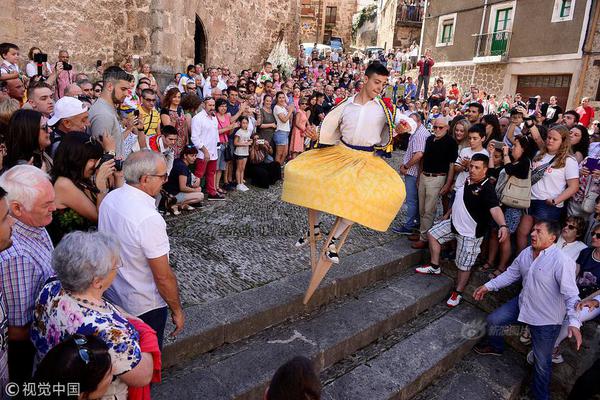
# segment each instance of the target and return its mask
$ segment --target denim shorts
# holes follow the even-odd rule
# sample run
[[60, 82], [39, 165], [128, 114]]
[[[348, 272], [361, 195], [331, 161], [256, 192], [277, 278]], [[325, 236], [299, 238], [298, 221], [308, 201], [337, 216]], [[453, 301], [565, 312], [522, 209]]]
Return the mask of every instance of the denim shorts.
[[530, 206], [528, 210], [528, 215], [532, 216], [536, 221], [541, 220], [555, 221], [559, 221], [562, 213], [562, 208], [557, 207], [555, 206], [549, 205], [543, 200], [533, 200], [532, 198]]
[[273, 136], [273, 139], [276, 145], [288, 145], [290, 132], [286, 131], [276, 130]]
[[226, 162], [224, 158], [224, 154], [225, 146], [228, 144], [219, 144], [217, 149], [218, 157], [217, 163], [217, 167], [216, 169], [220, 171], [224, 171], [226, 168]]

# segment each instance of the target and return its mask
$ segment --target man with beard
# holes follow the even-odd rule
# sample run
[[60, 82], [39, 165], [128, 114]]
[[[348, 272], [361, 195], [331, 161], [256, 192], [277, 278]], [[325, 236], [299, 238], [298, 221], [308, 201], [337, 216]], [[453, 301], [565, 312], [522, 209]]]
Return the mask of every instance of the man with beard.
[[128, 95], [133, 77], [121, 68], [116, 66], [111, 66], [105, 70], [103, 77], [104, 85], [100, 96], [92, 106], [89, 111], [89, 116], [91, 127], [91, 135], [97, 139], [101, 136], [108, 133], [115, 139], [116, 147], [116, 152], [115, 156], [118, 158], [123, 158], [123, 137], [117, 114], [116, 109], [124, 100]]

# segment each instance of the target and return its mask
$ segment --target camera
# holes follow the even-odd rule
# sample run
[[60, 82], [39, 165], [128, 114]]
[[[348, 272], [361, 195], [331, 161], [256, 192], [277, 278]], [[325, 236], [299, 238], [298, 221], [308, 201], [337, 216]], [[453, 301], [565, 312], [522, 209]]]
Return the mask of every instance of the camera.
[[46, 62], [47, 62], [48, 57], [47, 54], [43, 53], [38, 53], [34, 54], [33, 60], [35, 63], [40, 64]]
[[501, 141], [496, 140], [492, 140], [493, 145], [496, 150], [503, 150], [504, 143]]
[[115, 159], [115, 170], [118, 171], [122, 171], [123, 167], [123, 160], [119, 159]]
[[64, 62], [62, 63], [63, 67], [64, 72], [65, 71], [69, 71], [73, 69], [72, 65], [68, 63]]
[[119, 159], [116, 159], [115, 158], [113, 154], [105, 153], [101, 158], [99, 163], [97, 167], [98, 168], [105, 162], [110, 160], [115, 159], [115, 166], [115, 170], [118, 171], [122, 171], [123, 165], [123, 160]]

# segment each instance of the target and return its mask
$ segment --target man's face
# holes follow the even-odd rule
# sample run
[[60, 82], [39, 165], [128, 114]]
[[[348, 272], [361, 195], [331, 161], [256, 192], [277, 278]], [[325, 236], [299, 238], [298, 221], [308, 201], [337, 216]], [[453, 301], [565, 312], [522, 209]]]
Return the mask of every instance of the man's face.
[[196, 92], [196, 87], [195, 83], [191, 83], [191, 84], [186, 85], [186, 89], [188, 94], [195, 94]]
[[387, 81], [387, 77], [383, 75], [373, 74], [372, 73], [371, 77], [365, 77], [365, 84], [362, 90], [365, 91], [369, 98], [374, 98], [379, 95], [382, 91]]
[[68, 52], [64, 51], [60, 51], [62, 52], [59, 52], [58, 60], [61, 62], [66, 63], [68, 63], [70, 58]]
[[480, 118], [480, 116], [479, 111], [477, 107], [470, 106], [467, 111], [466, 116], [470, 123], [473, 124], [478, 122]]
[[209, 115], [213, 115], [215, 110], [215, 101], [214, 99], [210, 99], [210, 100], [205, 101], [205, 110]]
[[23, 83], [20, 79], [16, 78], [15, 79], [11, 79], [7, 81], [7, 92], [10, 97], [22, 102], [25, 94], [25, 87]]
[[162, 186], [166, 181], [165, 177], [167, 176], [167, 169], [166, 162], [161, 160], [157, 165], [155, 174], [142, 177], [143, 187], [144, 185], [145, 192], [154, 197], [160, 193]]
[[4, 56], [5, 60], [12, 64], [16, 64], [18, 63], [20, 58], [20, 51], [14, 48], [10, 48], [6, 54]]
[[515, 103], [521, 101], [521, 99], [522, 99], [520, 94], [516, 94], [518, 95], [515, 95], [514, 99]]
[[549, 100], [551, 106], [552, 105], [556, 105], [557, 103], [557, 98], [555, 96], [551, 96]]
[[83, 83], [80, 87], [84, 95], [85, 95], [91, 98], [93, 97], [93, 86], [91, 82], [87, 83]]
[[510, 122], [509, 118], [503, 117], [499, 119], [500, 126], [503, 133], [506, 132], [507, 129]]
[[210, 84], [212, 88], [213, 88], [217, 87], [218, 81], [218, 77], [216, 76], [211, 76], [210, 80]]
[[9, 213], [9, 209], [7, 200], [5, 198], [0, 200], [0, 252], [8, 248], [12, 245], [12, 241], [11, 237], [12, 233], [12, 227], [14, 224], [14, 219]]
[[74, 132], [85, 132], [89, 124], [89, 113], [86, 111], [78, 115], [68, 118], [63, 121], [63, 126], [66, 130], [65, 133]]
[[112, 99], [115, 104], [122, 104], [125, 99], [128, 96], [131, 85], [129, 81], [123, 80], [119, 80], [113, 85], [112, 92]]
[[468, 136], [469, 136], [469, 142], [471, 149], [478, 148], [481, 146], [483, 139], [477, 132], [470, 132]]
[[150, 88], [149, 84], [145, 83], [139, 83], [136, 92], [139, 98], [140, 97], [141, 97], [143, 91]]
[[555, 236], [549, 233], [547, 228], [545, 224], [536, 224], [533, 228], [531, 234], [531, 244], [533, 249], [539, 251], [543, 250], [551, 246], [555, 242], [556, 238]]
[[572, 128], [576, 123], [575, 120], [575, 116], [574, 116], [570, 114], [564, 114], [563, 119], [565, 124], [568, 128]]
[[234, 104], [237, 102], [238, 96], [238, 92], [234, 90], [230, 90], [229, 92], [228, 90], [228, 99], [230, 104]]
[[70, 84], [68, 88], [69, 96], [72, 97], [76, 98], [81, 95], [83, 94], [83, 92], [81, 88], [78, 85], [74, 84]]
[[444, 122], [444, 121], [440, 119], [436, 119], [432, 127], [433, 133], [438, 138], [443, 136], [447, 133], [448, 129], [448, 124]]
[[472, 182], [478, 182], [484, 179], [487, 171], [487, 167], [483, 161], [471, 161], [469, 167], [469, 177]]
[[325, 94], [328, 96], [333, 96], [334, 92], [334, 88], [332, 86], [328, 85], [325, 89]]
[[28, 99], [28, 101], [31, 105], [33, 109], [39, 111], [47, 117], [53, 112], [54, 106], [54, 102], [52, 96], [52, 90], [44, 87], [45, 88], [40, 88], [33, 91], [31, 98]]
[[177, 139], [177, 135], [169, 135], [165, 137], [164, 136], [163, 143], [167, 148], [171, 149], [173, 148], [175, 144]]
[[25, 224], [34, 227], [46, 227], [52, 220], [52, 213], [57, 209], [54, 203], [55, 195], [54, 189], [50, 181], [43, 181], [38, 188], [39, 192], [33, 202], [31, 209], [28, 209], [20, 203], [13, 201], [10, 206], [13, 216]]
[[512, 122], [517, 125], [522, 123], [523, 121], [523, 114], [519, 113], [517, 113], [510, 116], [511, 122]]
[[153, 94], [148, 94], [148, 93], [142, 96], [142, 106], [147, 110], [149, 110], [153, 108], [156, 101], [156, 96]]

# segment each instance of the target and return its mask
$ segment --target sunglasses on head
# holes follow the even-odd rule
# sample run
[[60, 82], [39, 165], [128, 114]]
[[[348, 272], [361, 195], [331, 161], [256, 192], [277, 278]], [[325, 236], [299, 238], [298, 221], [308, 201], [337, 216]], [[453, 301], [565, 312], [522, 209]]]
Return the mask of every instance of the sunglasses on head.
[[81, 335], [77, 334], [79, 335], [74, 335], [74, 341], [78, 349], [78, 352], [79, 356], [83, 362], [87, 365], [90, 363], [91, 359], [89, 350], [84, 347], [87, 343], [87, 340], [85, 336]]

